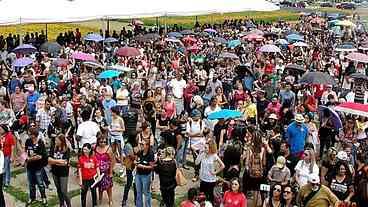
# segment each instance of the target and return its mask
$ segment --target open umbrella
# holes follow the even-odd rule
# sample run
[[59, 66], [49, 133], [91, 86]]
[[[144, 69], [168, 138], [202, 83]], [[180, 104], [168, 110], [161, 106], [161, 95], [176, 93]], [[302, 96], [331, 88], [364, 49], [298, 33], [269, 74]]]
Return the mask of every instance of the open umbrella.
[[335, 23], [335, 25], [340, 26], [351, 27], [355, 27], [356, 25], [352, 22], [348, 20], [341, 20], [343, 21], [339, 21]]
[[324, 117], [326, 116], [325, 112], [328, 111], [330, 115], [331, 120], [334, 127], [337, 131], [343, 127], [342, 122], [339, 115], [338, 114], [335, 110], [329, 107], [324, 106], [320, 105], [322, 106], [319, 106], [319, 112], [320, 118]]
[[122, 73], [120, 71], [114, 70], [108, 70], [101, 72], [98, 76], [99, 79], [104, 79], [113, 78], [118, 76]]
[[305, 73], [299, 80], [299, 83], [304, 84], [313, 84], [330, 85], [334, 85], [336, 84], [334, 80], [329, 74], [321, 72], [307, 72], [309, 73]]
[[293, 46], [298, 47], [308, 47], [309, 45], [307, 43], [303, 42], [299, 42], [301, 41], [293, 43]]
[[305, 68], [304, 67], [304, 66], [296, 64], [290, 64], [285, 66], [285, 70], [292, 70], [300, 72], [306, 72]]
[[240, 45], [241, 45], [241, 41], [237, 39], [238, 40], [232, 40], [228, 42], [227, 47], [231, 48], [235, 48]]
[[21, 53], [25, 54], [29, 53], [33, 53], [37, 51], [37, 47], [36, 49], [33, 45], [27, 44], [23, 44], [21, 45], [20, 45], [17, 47], [13, 49], [13, 52], [17, 53]]
[[292, 41], [304, 41], [304, 37], [300, 35], [296, 34], [290, 34], [286, 36], [286, 37], [289, 42]]
[[361, 79], [368, 80], [368, 76], [364, 75], [366, 74], [358, 73], [353, 73], [348, 76], [354, 79]]
[[263, 52], [276, 53], [281, 52], [280, 48], [275, 45], [269, 44], [265, 44], [267, 45], [263, 45], [260, 49], [261, 52]]
[[246, 34], [257, 34], [263, 36], [264, 34], [264, 32], [258, 29], [254, 29], [250, 31]]
[[197, 35], [201, 37], [210, 37], [211, 35], [211, 33], [208, 33], [203, 31], [203, 32], [198, 33]]
[[261, 41], [265, 38], [261, 35], [257, 34], [249, 34], [245, 36], [242, 38], [248, 41]]
[[84, 38], [85, 41], [90, 41], [99, 42], [104, 40], [104, 38], [99, 34], [93, 33], [89, 33], [91, 34], [87, 34]]
[[138, 36], [134, 39], [140, 42], [149, 42], [153, 41], [153, 42], [158, 40], [160, 39], [160, 35], [156, 33], [149, 33], [144, 35]]
[[52, 62], [52, 65], [59, 67], [65, 67], [69, 64], [69, 60], [67, 59], [61, 58], [59, 58], [55, 60]]
[[47, 42], [43, 43], [40, 47], [40, 49], [43, 53], [44, 52], [52, 54], [58, 54], [60, 51], [62, 47], [61, 45], [56, 42]]
[[27, 57], [23, 57], [23, 58], [16, 59], [13, 64], [14, 67], [24, 67], [32, 64], [33, 62], [33, 60], [32, 59]]
[[193, 45], [191, 46], [186, 48], [188, 51], [195, 52], [195, 53], [199, 51], [200, 49], [201, 48], [197, 45]]
[[346, 103], [342, 103], [335, 107], [334, 110], [337, 111], [351, 114], [366, 117], [368, 117], [368, 105], [366, 104], [357, 103], [349, 102], [344, 102]]
[[183, 43], [178, 39], [177, 39], [174, 37], [169, 37], [164, 39], [166, 40], [164, 41], [168, 42], [179, 43]]
[[184, 35], [178, 32], [170, 32], [169, 34], [168, 32], [168, 37], [182, 38], [183, 36]]
[[126, 72], [130, 72], [135, 70], [132, 68], [127, 67], [120, 65], [114, 65], [112, 66], [108, 66], [107, 68], [111, 70], [116, 70]]
[[344, 57], [350, 60], [356, 61], [357, 62], [368, 63], [368, 55], [361, 53], [355, 52], [353, 52]]
[[190, 30], [183, 30], [179, 32], [183, 35], [193, 35], [196, 33], [194, 31]]
[[335, 51], [340, 52], [356, 52], [357, 50], [353, 44], [347, 43], [343, 43], [345, 44], [338, 45], [335, 49]]
[[88, 67], [95, 68], [103, 68], [104, 66], [97, 62], [93, 61], [87, 61], [83, 62], [83, 66], [84, 65]]
[[279, 39], [275, 41], [275, 44], [282, 45], [287, 45], [290, 43], [285, 39]]
[[239, 111], [226, 109], [222, 109], [222, 110], [215, 112], [209, 114], [208, 117], [209, 120], [222, 119], [238, 118], [243, 116], [243, 114]]
[[117, 39], [112, 37], [109, 37], [105, 39], [104, 42], [107, 43], [114, 43], [119, 41]]
[[72, 57], [77, 60], [86, 61], [95, 61], [95, 59], [93, 55], [81, 52], [76, 52], [72, 54]]
[[133, 57], [140, 56], [141, 54], [141, 53], [137, 48], [131, 47], [129, 47], [125, 46], [127, 47], [122, 47], [118, 49], [116, 53], [118, 56], [129, 57]]
[[208, 29], [204, 29], [204, 32], [210, 33], [214, 33], [214, 34], [218, 32], [216, 30], [211, 28], [206, 28]]
[[359, 49], [364, 51], [368, 50], [368, 44], [364, 44], [360, 46]]
[[220, 54], [219, 57], [222, 58], [235, 59], [239, 59], [239, 58], [236, 54], [228, 52], [224, 52]]
[[222, 44], [226, 44], [229, 42], [224, 38], [220, 37], [216, 37], [212, 39], [214, 40], [214, 41], [219, 43]]

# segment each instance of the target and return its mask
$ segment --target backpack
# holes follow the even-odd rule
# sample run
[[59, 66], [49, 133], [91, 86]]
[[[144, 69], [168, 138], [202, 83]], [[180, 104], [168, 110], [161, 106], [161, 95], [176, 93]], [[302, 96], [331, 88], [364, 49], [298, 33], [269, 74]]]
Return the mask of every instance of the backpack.
[[249, 172], [250, 177], [253, 178], [262, 178], [263, 176], [263, 166], [262, 157], [261, 153], [252, 153], [250, 165]]

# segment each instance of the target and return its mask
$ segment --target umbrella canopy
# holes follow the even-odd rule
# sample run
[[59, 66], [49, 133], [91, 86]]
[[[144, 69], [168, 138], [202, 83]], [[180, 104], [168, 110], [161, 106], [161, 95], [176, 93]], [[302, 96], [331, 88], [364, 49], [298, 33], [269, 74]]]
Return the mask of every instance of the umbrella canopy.
[[67, 59], [61, 58], [59, 58], [55, 60], [52, 62], [52, 65], [59, 67], [65, 67], [69, 64], [69, 60]]
[[219, 57], [222, 58], [235, 59], [239, 59], [239, 58], [236, 54], [228, 52], [224, 52], [220, 54]]
[[364, 51], [368, 50], [368, 44], [364, 44], [360, 46], [359, 49]]
[[135, 39], [140, 42], [147, 42], [156, 41], [160, 39], [161, 38], [159, 34], [155, 33], [150, 33], [143, 35], [139, 36], [138, 35]]
[[43, 43], [40, 47], [41, 51], [44, 52], [52, 54], [58, 54], [60, 51], [62, 47], [61, 45], [56, 42], [47, 42]]
[[246, 34], [257, 34], [263, 36], [264, 34], [264, 32], [258, 29], [254, 29], [250, 31]]
[[107, 68], [111, 70], [116, 70], [126, 72], [130, 72], [135, 70], [132, 68], [127, 67], [120, 65], [114, 65], [112, 66], [108, 66]]
[[140, 56], [141, 54], [141, 53], [137, 48], [131, 47], [122, 47], [118, 49], [116, 53], [118, 56], [129, 57], [133, 57]]
[[164, 39], [166, 40], [164, 41], [168, 42], [179, 43], [183, 43], [178, 39], [177, 39], [174, 37], [169, 37]]
[[87, 34], [84, 38], [85, 41], [90, 41], [99, 42], [104, 40], [104, 39], [100, 34], [92, 33], [91, 34]]
[[330, 85], [335, 85], [335, 81], [334, 80], [329, 74], [321, 72], [307, 72], [309, 73], [305, 73], [299, 80], [299, 83], [306, 84], [313, 84]]
[[328, 111], [329, 115], [329, 116], [331, 119], [332, 123], [334, 127], [337, 131], [343, 127], [342, 122], [339, 115], [338, 114], [335, 110], [329, 107], [324, 106], [320, 105], [319, 108], [320, 120], [323, 120], [320, 118], [326, 118], [326, 111]]
[[204, 29], [204, 32], [211, 33], [217, 33], [217, 31], [216, 30], [211, 28], [206, 28], [208, 29]]
[[260, 49], [261, 52], [265, 52], [274, 53], [281, 52], [280, 48], [275, 45], [269, 44], [265, 44], [267, 45], [263, 45]]
[[222, 119], [238, 118], [243, 116], [243, 114], [239, 111], [226, 109], [222, 109], [222, 110], [215, 112], [209, 114], [208, 117], [209, 120]]
[[287, 45], [290, 43], [285, 39], [279, 39], [275, 41], [275, 44], [283, 45]]
[[361, 79], [368, 80], [368, 76], [365, 75], [361, 73], [354, 73], [348, 76], [354, 79]]
[[334, 108], [335, 111], [337, 111], [351, 114], [356, 115], [367, 117], [368, 117], [368, 105], [366, 104], [357, 103], [349, 102], [344, 102], [346, 103], [342, 103]]
[[303, 42], [297, 42], [293, 43], [293, 46], [298, 47], [308, 47], [309, 45], [307, 43]]
[[249, 41], [261, 41], [265, 38], [261, 35], [257, 34], [249, 34], [245, 36], [242, 38]]
[[198, 52], [200, 49], [201, 48], [197, 45], [193, 45], [191, 46], [187, 48], [185, 48], [189, 51], [194, 52]]
[[82, 63], [85, 64], [83, 65], [93, 68], [103, 68], [104, 66], [97, 62], [93, 61], [87, 61]]
[[344, 44], [338, 45], [335, 49], [335, 51], [340, 52], [356, 52], [357, 50], [353, 44], [345, 43]]
[[114, 70], [107, 70], [105, 71], [104, 71], [98, 75], [99, 80], [100, 79], [104, 79], [113, 78], [118, 76], [122, 73], [120, 71]]
[[286, 37], [290, 43], [291, 40], [292, 41], [304, 41], [304, 37], [300, 35], [296, 34], [289, 34], [291, 35], [287, 35]]
[[241, 41], [237, 39], [238, 40], [232, 40], [228, 42], [227, 47], [231, 48], [235, 48], [240, 45], [241, 45]]
[[197, 35], [201, 37], [209, 37], [212, 36], [210, 35], [215, 33], [209, 33], [208, 33], [203, 31], [203, 32], [198, 33]]
[[14, 67], [24, 67], [32, 64], [33, 62], [33, 60], [32, 59], [27, 57], [23, 57], [23, 58], [16, 59], [13, 64]]
[[182, 39], [184, 42], [190, 43], [194, 43], [197, 42], [197, 39], [193, 37], [189, 36], [185, 37]]
[[220, 37], [216, 37], [215, 36], [214, 41], [219, 43], [222, 44], [226, 44], [229, 42], [224, 38]]
[[352, 22], [348, 20], [341, 20], [343, 21], [339, 21], [335, 23], [335, 25], [340, 26], [351, 27], [355, 27], [356, 25]]
[[22, 53], [26, 54], [29, 53], [33, 53], [37, 51], [37, 47], [36, 49], [33, 45], [27, 44], [23, 44], [19, 46], [14, 49], [13, 48], [13, 52], [18, 53]]
[[72, 57], [77, 60], [86, 61], [95, 61], [95, 59], [93, 55], [81, 52], [76, 52], [72, 54]]
[[286, 66], [285, 69], [286, 70], [294, 70], [300, 72], [306, 72], [305, 68], [304, 67], [304, 66], [296, 64], [290, 64]]
[[168, 37], [182, 38], [183, 36], [184, 35], [178, 32], [170, 32], [169, 34], [168, 32]]
[[103, 41], [106, 43], [114, 43], [119, 41], [115, 38], [111, 37], [107, 38]]
[[346, 58], [350, 60], [351, 60], [364, 63], [368, 63], [368, 55], [361, 53], [355, 52], [353, 52], [344, 57]]
[[183, 35], [193, 35], [196, 33], [194, 31], [190, 30], [183, 30], [179, 32]]

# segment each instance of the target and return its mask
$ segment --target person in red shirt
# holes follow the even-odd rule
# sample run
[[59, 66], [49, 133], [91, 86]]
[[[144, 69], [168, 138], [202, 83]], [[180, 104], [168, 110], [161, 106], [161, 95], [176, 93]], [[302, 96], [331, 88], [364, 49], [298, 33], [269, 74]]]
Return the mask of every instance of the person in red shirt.
[[1, 125], [0, 128], [0, 140], [1, 148], [3, 149], [4, 159], [4, 167], [5, 175], [4, 186], [6, 186], [6, 187], [10, 185], [11, 173], [11, 164], [13, 160], [15, 160], [13, 156], [13, 151], [15, 144], [15, 139], [12, 133], [11, 131], [10, 133], [8, 126], [4, 125]]
[[79, 184], [81, 188], [81, 205], [82, 207], [86, 207], [86, 199], [87, 193], [89, 189], [91, 190], [92, 200], [92, 202], [93, 206], [97, 206], [97, 195], [96, 188], [91, 186], [95, 183], [94, 177], [97, 175], [100, 176], [99, 163], [96, 158], [93, 154], [92, 147], [89, 143], [85, 143], [82, 148], [82, 154], [79, 159], [78, 165], [79, 179]]
[[181, 201], [180, 207], [197, 207], [199, 205], [197, 201], [196, 202], [197, 195], [198, 197], [198, 192], [196, 188], [190, 188], [188, 191], [188, 199], [182, 202]]
[[226, 207], [246, 207], [247, 205], [247, 200], [245, 196], [240, 190], [240, 183], [238, 179], [237, 178], [233, 178], [231, 182], [231, 190], [225, 192], [223, 199], [223, 206]]

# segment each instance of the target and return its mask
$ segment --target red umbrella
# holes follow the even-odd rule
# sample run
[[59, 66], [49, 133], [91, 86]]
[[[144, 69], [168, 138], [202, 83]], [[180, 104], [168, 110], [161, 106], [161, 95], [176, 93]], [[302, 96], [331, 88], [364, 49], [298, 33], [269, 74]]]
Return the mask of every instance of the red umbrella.
[[366, 104], [357, 103], [349, 102], [345, 102], [335, 107], [334, 110], [337, 111], [351, 114], [356, 115], [367, 117], [368, 117], [368, 105]]
[[137, 48], [131, 47], [122, 47], [118, 49], [116, 53], [118, 56], [129, 57], [133, 57], [140, 56], [141, 54], [141, 53]]
[[188, 36], [186, 37], [184, 37], [183, 40], [184, 42], [189, 43], [193, 43], [197, 42], [197, 39], [193, 38], [195, 37]]
[[198, 45], [194, 45], [189, 47], [186, 49], [192, 52], [197, 52], [201, 49], [200, 48]]
[[243, 37], [244, 40], [253, 41], [261, 41], [265, 38], [263, 36], [258, 34], [252, 33], [253, 34], [249, 34]]
[[355, 61], [364, 63], [368, 63], [368, 55], [361, 53], [355, 52], [353, 52], [344, 57], [348, 58], [347, 59]]
[[91, 54], [80, 52], [76, 52], [72, 54], [72, 57], [77, 60], [86, 61], [95, 61], [95, 57]]

